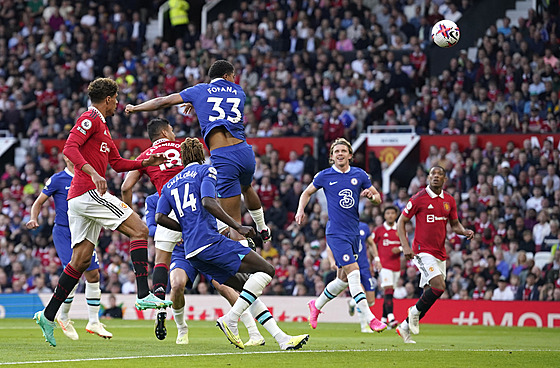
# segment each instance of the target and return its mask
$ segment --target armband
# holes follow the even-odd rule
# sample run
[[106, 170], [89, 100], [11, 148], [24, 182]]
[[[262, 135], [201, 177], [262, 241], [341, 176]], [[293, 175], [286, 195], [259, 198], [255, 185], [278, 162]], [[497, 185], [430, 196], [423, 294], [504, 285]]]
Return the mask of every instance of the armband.
[[399, 250], [402, 252], [403, 251], [403, 247], [401, 246], [399, 246]]

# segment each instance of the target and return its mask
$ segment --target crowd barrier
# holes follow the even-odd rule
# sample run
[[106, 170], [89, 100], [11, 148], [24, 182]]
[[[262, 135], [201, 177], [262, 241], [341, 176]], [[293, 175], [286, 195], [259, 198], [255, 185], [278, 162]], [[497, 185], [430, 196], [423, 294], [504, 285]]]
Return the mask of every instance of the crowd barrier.
[[[556, 328], [560, 327], [560, 302], [513, 301], [509, 302], [439, 300], [423, 319], [422, 323], [434, 324], [533, 327], [541, 327]], [[28, 295], [20, 295], [0, 294], [0, 318], [32, 318], [34, 312], [44, 308], [52, 294]], [[264, 296], [260, 297], [278, 321], [285, 322], [307, 322], [309, 297]], [[186, 295], [185, 318], [189, 320], [215, 320], [229, 310], [230, 306], [225, 299], [217, 295]], [[325, 313], [321, 315], [320, 322], [343, 323], [358, 322], [357, 315], [351, 317], [348, 313], [348, 298], [338, 297], [322, 308]], [[117, 304], [122, 304], [124, 319], [154, 319], [156, 312], [152, 310], [138, 311], [134, 308], [135, 295], [116, 295]], [[87, 307], [84, 294], [76, 294], [70, 314], [72, 319], [87, 319]], [[394, 312], [398, 321], [406, 318], [407, 309], [415, 303], [417, 299], [394, 299]], [[378, 299], [374, 307], [375, 314], [381, 318], [383, 299]], [[104, 293], [101, 299], [102, 305], [107, 306], [109, 295]], [[168, 319], [173, 314], [168, 313]]]

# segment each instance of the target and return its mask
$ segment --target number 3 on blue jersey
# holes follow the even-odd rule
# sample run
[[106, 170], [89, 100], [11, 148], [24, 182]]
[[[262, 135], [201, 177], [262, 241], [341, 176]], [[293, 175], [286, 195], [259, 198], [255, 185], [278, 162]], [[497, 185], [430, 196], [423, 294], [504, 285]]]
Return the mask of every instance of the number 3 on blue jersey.
[[226, 118], [227, 120], [233, 123], [238, 123], [241, 119], [242, 116], [240, 111], [238, 108], [240, 104], [241, 100], [240, 98], [227, 98], [226, 103], [234, 105], [229, 110], [236, 115], [235, 117], [229, 116], [226, 117], [226, 114], [224, 110], [220, 105], [224, 98], [214, 97], [208, 97], [207, 102], [215, 104], [214, 105], [211, 110], [218, 112], [219, 116], [209, 116], [208, 120], [211, 122], [217, 120]]
[[179, 197], [179, 192], [178, 188], [172, 189], [170, 193], [174, 198], [179, 217], [185, 216], [183, 210], [190, 206], [192, 211], [196, 211], [197, 207], [196, 206], [196, 199], [193, 193], [189, 193], [189, 182], [185, 185], [183, 203], [181, 206], [181, 201]]

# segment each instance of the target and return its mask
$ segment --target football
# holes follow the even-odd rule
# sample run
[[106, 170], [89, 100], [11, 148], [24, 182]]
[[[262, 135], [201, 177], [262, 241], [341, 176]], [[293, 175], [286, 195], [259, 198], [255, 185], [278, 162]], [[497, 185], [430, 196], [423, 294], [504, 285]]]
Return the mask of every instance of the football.
[[460, 31], [458, 26], [453, 21], [447, 20], [441, 20], [433, 26], [431, 35], [434, 42], [437, 46], [444, 48], [448, 48], [454, 46], [459, 41], [460, 35]]

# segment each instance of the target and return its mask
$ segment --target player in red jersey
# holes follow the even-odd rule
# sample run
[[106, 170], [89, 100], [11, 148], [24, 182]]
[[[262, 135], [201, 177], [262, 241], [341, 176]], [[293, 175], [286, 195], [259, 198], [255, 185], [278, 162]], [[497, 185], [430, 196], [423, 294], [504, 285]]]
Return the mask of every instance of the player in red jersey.
[[[161, 194], [162, 187], [172, 178], [183, 170], [180, 143], [175, 142], [176, 137], [169, 122], [165, 119], [156, 118], [151, 120], [147, 125], [148, 135], [153, 145], [138, 156], [137, 160], [143, 160], [154, 154], [163, 154], [168, 161], [158, 166], [150, 166], [131, 171], [127, 175], [121, 187], [123, 200], [128, 206], [132, 206], [132, 190], [135, 184], [139, 181], [143, 174], [147, 175], [156, 188], [157, 192]], [[176, 244], [181, 241], [182, 234], [158, 225], [154, 235], [155, 249], [155, 264], [153, 272], [153, 294], [161, 299], [165, 299], [171, 255]], [[157, 313], [155, 333], [159, 340], [163, 340], [166, 336], [165, 320], [167, 316], [165, 310]], [[172, 212], [169, 216], [176, 220], [176, 215]]]
[[44, 311], [37, 312], [34, 318], [41, 328], [46, 341], [56, 347], [56, 342], [53, 335], [54, 319], [58, 310], [78, 282], [83, 272], [89, 267], [94, 249], [102, 227], [117, 230], [130, 237], [130, 253], [137, 279], [137, 295], [136, 308], [142, 309], [167, 307], [172, 304], [155, 297], [149, 290], [147, 279], [148, 257], [147, 248], [148, 228], [131, 208], [114, 196], [107, 192], [106, 171], [108, 163], [118, 173], [166, 163], [166, 158], [160, 154], [155, 154], [142, 161], [134, 161], [122, 159], [111, 137], [104, 117], [114, 115], [117, 106], [118, 86], [113, 80], [106, 78], [98, 78], [89, 84], [88, 93], [92, 106], [80, 116], [70, 133], [63, 152], [75, 164], [75, 173], [68, 195], [68, 213], [73, 253], [69, 264], [65, 267], [52, 297]]
[[[445, 289], [446, 263], [445, 261], [447, 257], [445, 248], [446, 226], [449, 221], [455, 234], [466, 236], [468, 240], [473, 238], [474, 232], [464, 228], [458, 219], [456, 204], [453, 196], [446, 192], [442, 188], [447, 178], [445, 169], [439, 166], [433, 166], [430, 171], [428, 179], [429, 185], [410, 199], [397, 223], [397, 230], [403, 249], [404, 254], [407, 260], [412, 260], [421, 272], [420, 287], [424, 287], [424, 292], [416, 304], [409, 309], [407, 319], [397, 327], [397, 332], [403, 339], [405, 343], [415, 343], [410, 337], [410, 333], [419, 334], [419, 321], [443, 293]], [[416, 216], [416, 230], [411, 250], [406, 234], [405, 224]]]
[[384, 291], [383, 313], [382, 322], [386, 323], [393, 328], [397, 325], [393, 312], [393, 293], [398, 281], [400, 277], [401, 265], [401, 261], [400, 257], [402, 249], [399, 237], [397, 231], [396, 220], [398, 216], [398, 209], [394, 206], [387, 206], [384, 210], [383, 214], [385, 222], [373, 232], [372, 236], [373, 240], [376, 244], [381, 266], [380, 276], [381, 280], [381, 286]]

